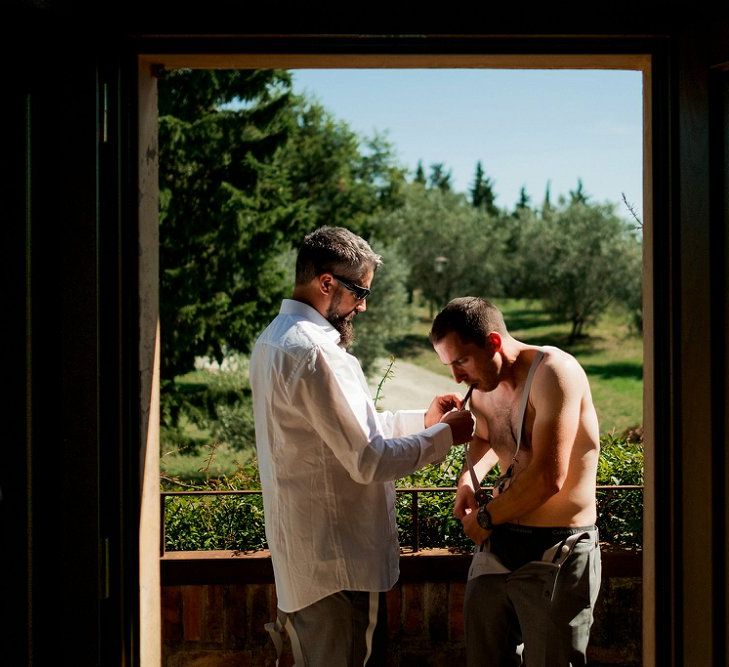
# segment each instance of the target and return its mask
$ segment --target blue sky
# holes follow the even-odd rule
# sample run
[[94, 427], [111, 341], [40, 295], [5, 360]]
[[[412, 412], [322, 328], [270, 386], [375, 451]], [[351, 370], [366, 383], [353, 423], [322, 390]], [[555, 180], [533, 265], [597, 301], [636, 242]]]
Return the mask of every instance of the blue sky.
[[413, 172], [420, 159], [426, 168], [433, 162], [443, 162], [451, 171], [456, 191], [466, 191], [472, 181], [477, 159], [482, 161], [486, 175], [493, 179], [497, 206], [512, 208], [523, 185], [535, 204], [542, 202], [548, 180], [551, 184], [552, 200], [574, 188], [581, 177], [586, 191], [596, 201], [620, 202], [618, 213], [626, 218], [630, 215], [621, 202], [622, 192], [642, 215], [642, 73], [635, 71], [597, 70], [486, 70], [482, 69], [320, 70], [293, 70], [295, 92], [304, 92], [317, 99], [337, 118], [345, 121], [360, 135], [371, 136], [376, 131], [384, 133], [395, 147], [399, 162]]

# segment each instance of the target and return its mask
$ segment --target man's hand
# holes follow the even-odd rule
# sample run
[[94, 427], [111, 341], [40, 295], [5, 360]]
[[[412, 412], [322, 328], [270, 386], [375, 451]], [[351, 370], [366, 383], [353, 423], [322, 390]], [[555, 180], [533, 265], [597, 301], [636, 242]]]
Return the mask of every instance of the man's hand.
[[466, 534], [478, 547], [490, 536], [491, 532], [484, 529], [477, 522], [477, 510], [470, 510], [461, 519], [465, 535]]
[[453, 444], [462, 444], [470, 441], [474, 432], [475, 423], [470, 411], [466, 410], [457, 410], [446, 413], [439, 422], [448, 424], [451, 428], [453, 440]]
[[453, 516], [461, 521], [467, 513], [476, 511], [478, 507], [473, 489], [469, 485], [464, 483], [459, 486], [456, 492], [454, 503]]
[[462, 406], [462, 397], [458, 394], [447, 394], [436, 396], [431, 403], [425, 415], [424, 423], [426, 428], [440, 422], [445, 415], [455, 408], [456, 410], [460, 410]]

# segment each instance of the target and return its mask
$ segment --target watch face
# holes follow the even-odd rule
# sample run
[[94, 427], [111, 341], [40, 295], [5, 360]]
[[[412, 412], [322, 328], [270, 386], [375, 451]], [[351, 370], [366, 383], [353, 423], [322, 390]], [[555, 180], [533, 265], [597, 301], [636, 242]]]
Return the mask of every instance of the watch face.
[[485, 505], [479, 508], [477, 515], [477, 522], [483, 529], [488, 530], [492, 530], [493, 526], [490, 514]]

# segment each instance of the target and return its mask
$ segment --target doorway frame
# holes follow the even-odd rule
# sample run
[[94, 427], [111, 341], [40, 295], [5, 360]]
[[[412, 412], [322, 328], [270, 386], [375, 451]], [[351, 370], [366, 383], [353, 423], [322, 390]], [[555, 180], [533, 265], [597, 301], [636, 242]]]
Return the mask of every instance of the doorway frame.
[[347, 38], [292, 39], [249, 36], [232, 40], [177, 40], [174, 44], [153, 40], [139, 45], [136, 62], [138, 87], [138, 179], [140, 187], [139, 226], [140, 250], [138, 279], [140, 304], [140, 368], [147, 369], [142, 381], [141, 438], [144, 450], [139, 544], [140, 564], [140, 646], [142, 666], [160, 664], [161, 627], [153, 622], [159, 618], [159, 563], [151, 557], [159, 540], [159, 501], [157, 480], [151, 478], [159, 469], [158, 453], [159, 365], [157, 218], [157, 178], [156, 145], [156, 92], [156, 77], [161, 69], [188, 68], [222, 69], [239, 68], [430, 68], [539, 69], [629, 69], [643, 72], [643, 108], [644, 388], [643, 402], [645, 459], [643, 578], [643, 664], [669, 664], [660, 657], [672, 649], [659, 634], [669, 625], [666, 582], [670, 579], [669, 567], [662, 567], [657, 555], [671, 548], [671, 520], [655, 511], [670, 501], [670, 467], [656, 460], [654, 444], [660, 434], [671, 433], [670, 414], [656, 406], [667, 405], [670, 398], [669, 378], [659, 370], [671, 367], [670, 306], [654, 296], [656, 284], [662, 284], [672, 268], [669, 237], [653, 233], [656, 211], [668, 211], [668, 171], [654, 168], [670, 150], [668, 131], [668, 104], [664, 98], [668, 56], [662, 39], [570, 40], [540, 38], [500, 39], [447, 38], [426, 40], [378, 37], [366, 40]]

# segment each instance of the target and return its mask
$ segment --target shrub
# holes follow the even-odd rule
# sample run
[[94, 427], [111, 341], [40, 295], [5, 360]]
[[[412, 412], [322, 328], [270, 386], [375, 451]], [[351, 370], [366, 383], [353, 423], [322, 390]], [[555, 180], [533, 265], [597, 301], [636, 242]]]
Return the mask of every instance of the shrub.
[[[597, 491], [598, 513], [598, 524], [601, 540], [617, 546], [635, 548], [641, 548], [643, 536], [642, 525], [643, 501], [643, 489], [634, 490], [601, 490]], [[643, 485], [643, 440], [631, 441], [626, 437], [607, 434], [602, 437], [601, 446], [601, 454], [598, 466], [597, 481], [598, 485]]]
[[[168, 551], [229, 549], [246, 551], [266, 548], [262, 497], [255, 494], [240, 496], [178, 496], [165, 498], [165, 546]], [[642, 489], [617, 491], [598, 490], [598, 525], [602, 541], [623, 548], [640, 548], [642, 544]], [[470, 551], [473, 545], [463, 534], [460, 522], [452, 516], [453, 492], [418, 492], [418, 541], [421, 548], [447, 548], [460, 551]], [[633, 442], [624, 437], [610, 434], [603, 436], [597, 479], [599, 485], [643, 484], [643, 447], [641, 441]], [[398, 489], [456, 486], [463, 462], [463, 447], [456, 447], [451, 449], [443, 463], [425, 468], [397, 482]], [[175, 484], [167, 489], [229, 490], [260, 489], [255, 457], [237, 469], [236, 474], [198, 485]], [[414, 545], [415, 529], [411, 493], [398, 493], [396, 510], [400, 543], [406, 548]], [[494, 469], [484, 482], [485, 486], [492, 484], [499, 472]]]

